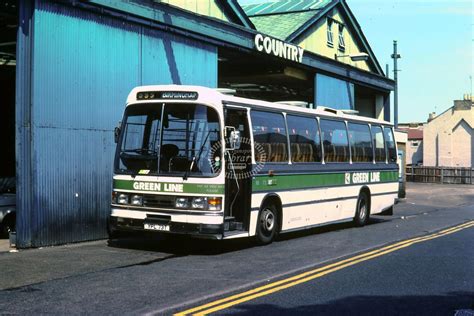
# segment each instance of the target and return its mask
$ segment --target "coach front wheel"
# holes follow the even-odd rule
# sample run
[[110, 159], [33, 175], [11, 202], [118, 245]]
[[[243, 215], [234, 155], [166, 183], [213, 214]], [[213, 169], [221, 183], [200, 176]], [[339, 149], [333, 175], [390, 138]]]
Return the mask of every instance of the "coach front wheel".
[[262, 245], [268, 244], [272, 242], [276, 235], [278, 230], [278, 224], [277, 211], [275, 205], [265, 205], [261, 210], [259, 214], [258, 219], [256, 233], [256, 238], [258, 243]]

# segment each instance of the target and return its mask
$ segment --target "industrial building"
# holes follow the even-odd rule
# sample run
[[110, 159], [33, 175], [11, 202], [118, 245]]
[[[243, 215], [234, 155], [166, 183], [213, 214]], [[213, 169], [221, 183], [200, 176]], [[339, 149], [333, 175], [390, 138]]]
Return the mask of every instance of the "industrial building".
[[189, 84], [237, 89], [237, 95], [274, 101], [291, 100], [306, 100], [312, 107], [325, 106], [356, 110], [362, 115], [390, 120], [390, 93], [396, 84], [385, 75], [352, 12], [344, 0], [273, 1], [269, 3], [242, 7], [236, 0], [165, 0], [161, 1], [141, 0], [114, 1], [102, 0], [81, 1], [77, 0], [20, 1], [3, 1], [0, 5], [0, 59], [2, 155], [1, 177], [4, 190], [17, 191], [17, 246], [21, 248], [51, 245], [97, 239], [106, 237], [106, 221], [109, 211], [114, 143], [114, 128], [120, 120], [127, 95], [134, 86], [150, 84]]

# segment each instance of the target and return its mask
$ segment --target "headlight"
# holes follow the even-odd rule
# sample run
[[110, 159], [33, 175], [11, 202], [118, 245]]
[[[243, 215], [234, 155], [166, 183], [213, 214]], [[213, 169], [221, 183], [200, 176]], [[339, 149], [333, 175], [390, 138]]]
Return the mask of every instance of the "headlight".
[[192, 208], [197, 209], [204, 209], [206, 207], [207, 199], [208, 198], [198, 197], [194, 197], [192, 201]]
[[142, 206], [143, 204], [143, 200], [142, 196], [138, 195], [133, 195], [135, 196], [132, 196], [131, 200], [131, 204], [137, 206]]
[[119, 194], [117, 199], [117, 203], [120, 204], [128, 204], [129, 202], [129, 196], [126, 194]]
[[175, 201], [175, 207], [178, 208], [188, 208], [189, 206], [189, 202], [188, 198], [184, 197], [177, 197]]
[[207, 199], [208, 205], [208, 210], [211, 211], [220, 211], [222, 208], [222, 199], [219, 197], [213, 197]]

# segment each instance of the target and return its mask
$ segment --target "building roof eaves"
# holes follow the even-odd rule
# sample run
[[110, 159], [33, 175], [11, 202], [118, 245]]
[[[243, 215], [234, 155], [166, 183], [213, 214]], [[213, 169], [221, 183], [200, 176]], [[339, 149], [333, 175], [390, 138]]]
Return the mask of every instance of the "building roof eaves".
[[[148, 7], [139, 6], [132, 2], [111, 2], [107, 0], [91, 0], [87, 2], [77, 2], [75, 5], [83, 9], [118, 16], [123, 15], [124, 19], [141, 25], [145, 25], [183, 35], [218, 46], [236, 48], [244, 51], [255, 52], [254, 38], [259, 32], [234, 23], [227, 22], [219, 19], [201, 15], [162, 3], [154, 3]], [[300, 66], [307, 69], [311, 69], [361, 82], [374, 88], [385, 91], [394, 90], [394, 81], [386, 77], [345, 64], [336, 61], [330, 58], [310, 52], [304, 52], [303, 61]]]
[[369, 56], [378, 74], [384, 76], [384, 73], [368, 42], [352, 12], [344, 0], [333, 0], [330, 5], [329, 5], [322, 10], [312, 19], [308, 21], [297, 30], [291, 34], [285, 40], [289, 42], [294, 42], [297, 38], [304, 34], [309, 28], [317, 22], [323, 17], [332, 9], [340, 3], [351, 23], [352, 27], [355, 31], [360, 41], [359, 41], [365, 49]]
[[387, 90], [393, 91], [395, 86], [395, 81], [383, 75], [366, 70], [358, 68], [349, 64], [341, 63], [333, 59], [313, 52], [305, 52], [303, 58], [303, 63], [307, 66], [331, 73], [343, 77], [347, 77], [355, 80], [352, 75], [355, 77], [359, 77], [370, 78], [371, 81], [374, 80], [381, 84], [374, 85], [366, 81], [360, 81], [369, 85], [373, 87], [378, 87], [378, 89]]
[[254, 25], [243, 9], [240, 5], [237, 0], [227, 0], [223, 3], [228, 9], [241, 23], [244, 26], [251, 29], [256, 29]]

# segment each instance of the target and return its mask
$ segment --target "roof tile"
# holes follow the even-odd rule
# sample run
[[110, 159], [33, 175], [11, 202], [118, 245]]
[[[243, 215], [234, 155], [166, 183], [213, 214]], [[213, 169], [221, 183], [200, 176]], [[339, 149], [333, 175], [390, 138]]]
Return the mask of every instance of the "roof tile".
[[274, 1], [265, 3], [241, 6], [249, 17], [257, 15], [274, 14], [294, 12], [298, 12], [312, 10], [318, 10], [323, 8], [329, 4], [332, 0], [282, 0], [278, 1]]
[[257, 30], [263, 33], [270, 35], [279, 39], [284, 40], [295, 31], [314, 16], [319, 11], [307, 11], [305, 12], [291, 13], [270, 15], [258, 16], [250, 17], [250, 19], [255, 26]]

